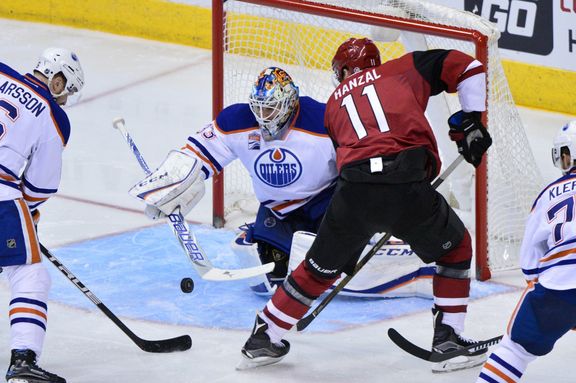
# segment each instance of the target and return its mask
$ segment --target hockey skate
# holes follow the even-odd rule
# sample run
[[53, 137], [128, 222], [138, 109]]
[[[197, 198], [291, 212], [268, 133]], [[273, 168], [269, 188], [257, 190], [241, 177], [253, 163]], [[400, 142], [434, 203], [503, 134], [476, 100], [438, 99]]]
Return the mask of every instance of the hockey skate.
[[6, 374], [6, 379], [8, 383], [66, 383], [66, 380], [55, 374], [46, 371], [36, 365], [36, 355], [34, 351], [30, 350], [12, 350], [10, 365]]
[[[440, 310], [433, 309], [434, 321], [434, 334], [432, 347], [435, 352], [444, 353], [452, 351], [472, 345], [478, 342], [463, 337], [455, 333], [455, 330], [450, 326], [442, 323], [443, 314]], [[434, 364], [431, 371], [435, 373], [450, 372], [475, 367], [483, 364], [487, 358], [487, 348], [469, 353], [463, 356], [459, 356], [445, 361]]]
[[289, 351], [290, 347], [289, 341], [281, 340], [281, 344], [276, 344], [272, 343], [266, 331], [269, 325], [257, 314], [252, 334], [245, 344], [241, 351], [242, 355], [242, 359], [240, 363], [236, 368], [238, 370], [244, 370], [276, 363], [282, 360]]

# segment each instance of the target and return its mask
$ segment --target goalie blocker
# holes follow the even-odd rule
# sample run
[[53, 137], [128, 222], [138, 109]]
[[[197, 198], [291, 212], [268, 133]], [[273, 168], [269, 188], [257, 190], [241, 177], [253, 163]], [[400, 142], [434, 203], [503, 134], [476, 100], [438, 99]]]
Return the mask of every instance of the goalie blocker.
[[[340, 294], [348, 296], [372, 298], [422, 297], [427, 298], [433, 298], [432, 283], [432, 278], [435, 272], [435, 266], [425, 265], [405, 242], [393, 237], [380, 248], [366, 268], [362, 269]], [[249, 267], [261, 265], [257, 244], [246, 240], [246, 231], [242, 231], [234, 240], [231, 245], [242, 267]], [[288, 264], [288, 272], [294, 270], [305, 257], [315, 238], [315, 234], [303, 231], [298, 231], [294, 233]], [[268, 274], [249, 279], [249, 285], [252, 291], [258, 295], [268, 296], [273, 294], [278, 284], [282, 283], [284, 279], [272, 274]], [[380, 238], [381, 234], [376, 234], [364, 250], [361, 256], [364, 256]], [[340, 280], [336, 280], [334, 286], [338, 284]]]

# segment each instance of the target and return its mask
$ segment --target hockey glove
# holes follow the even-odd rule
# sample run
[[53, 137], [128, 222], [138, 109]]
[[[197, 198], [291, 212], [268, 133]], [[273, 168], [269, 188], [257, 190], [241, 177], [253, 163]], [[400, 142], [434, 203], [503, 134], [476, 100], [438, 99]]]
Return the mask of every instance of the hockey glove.
[[492, 144], [492, 140], [488, 132], [481, 122], [480, 112], [472, 112], [468, 113], [461, 111], [457, 111], [447, 120], [450, 127], [449, 133], [451, 140], [456, 142], [458, 148], [458, 152], [463, 155], [464, 159], [475, 167], [479, 166], [482, 160], [482, 156]]
[[204, 182], [205, 175], [201, 170], [202, 163], [195, 155], [173, 150], [168, 155], [162, 164], [153, 172], [130, 189], [129, 193], [147, 204], [145, 212], [150, 219], [159, 219], [171, 214], [176, 208], [180, 208], [180, 212], [184, 217], [198, 203], [204, 194], [205, 189]]

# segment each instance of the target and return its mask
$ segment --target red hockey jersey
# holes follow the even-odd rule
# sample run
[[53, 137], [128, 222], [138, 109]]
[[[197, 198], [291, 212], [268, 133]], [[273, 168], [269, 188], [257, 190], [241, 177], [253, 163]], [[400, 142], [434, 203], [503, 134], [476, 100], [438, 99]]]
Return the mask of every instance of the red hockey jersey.
[[327, 103], [325, 117], [325, 125], [337, 148], [337, 163], [339, 171], [344, 165], [379, 156], [392, 156], [406, 149], [422, 146], [428, 149], [437, 161], [436, 171], [441, 168], [436, 141], [431, 127], [424, 114], [430, 97], [445, 91], [451, 93], [458, 92], [460, 103], [465, 112], [484, 111], [486, 106], [486, 88], [484, 68], [480, 62], [461, 52], [453, 50], [429, 50], [409, 53], [397, 59], [389, 61], [377, 67], [365, 69], [343, 80], [330, 97]]

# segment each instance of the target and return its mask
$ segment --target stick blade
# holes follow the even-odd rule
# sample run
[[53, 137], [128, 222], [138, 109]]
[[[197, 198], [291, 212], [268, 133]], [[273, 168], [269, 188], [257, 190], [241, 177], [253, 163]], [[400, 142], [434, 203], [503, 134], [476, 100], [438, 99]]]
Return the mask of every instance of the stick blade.
[[388, 328], [388, 334], [389, 338], [400, 348], [406, 352], [414, 356], [423, 360], [430, 361], [432, 356], [432, 352], [417, 346], [405, 338], [397, 331], [393, 328]]
[[142, 339], [136, 343], [143, 351], [153, 353], [168, 353], [180, 351], [185, 351], [191, 348], [192, 344], [192, 340], [190, 336], [186, 335], [184, 335], [177, 337], [168, 339], [158, 340], [144, 340]]
[[266, 264], [249, 268], [239, 269], [224, 269], [212, 268], [200, 273], [202, 279], [206, 280], [217, 281], [229, 281], [236, 280], [245, 279], [269, 273], [274, 269], [275, 263], [271, 262]]
[[302, 331], [308, 327], [310, 323], [314, 320], [315, 316], [313, 313], [310, 314], [304, 317], [297, 322], [296, 327], [297, 331]]

